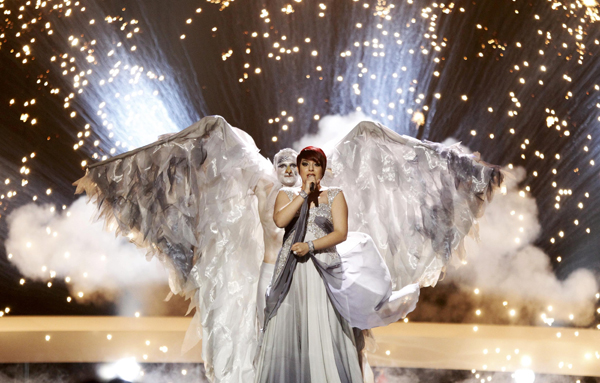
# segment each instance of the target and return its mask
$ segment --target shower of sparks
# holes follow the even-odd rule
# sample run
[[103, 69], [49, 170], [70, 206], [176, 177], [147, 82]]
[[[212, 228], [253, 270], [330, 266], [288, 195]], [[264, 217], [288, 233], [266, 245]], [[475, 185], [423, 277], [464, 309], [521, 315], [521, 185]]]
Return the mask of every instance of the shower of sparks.
[[[544, 231], [537, 243], [551, 255], [558, 273], [564, 275], [580, 264], [600, 267], [589, 260], [597, 250], [591, 239], [600, 227], [598, 220], [597, 173], [595, 161], [599, 152], [600, 102], [600, 76], [597, 53], [600, 46], [598, 3], [594, 0], [543, 1], [534, 6], [521, 1], [503, 2], [501, 8], [512, 12], [495, 13], [494, 7], [463, 1], [449, 3], [381, 0], [340, 2], [295, 0], [272, 2], [267, 6], [254, 2], [209, 0], [204, 9], [183, 1], [180, 24], [173, 26], [177, 42], [184, 50], [194, 44], [199, 27], [220, 46], [212, 60], [221, 64], [219, 75], [199, 72], [200, 82], [211, 83], [204, 97], [221, 92], [224, 99], [238, 91], [261, 96], [223, 101], [242, 121], [254, 109], [261, 127], [252, 132], [259, 146], [271, 153], [309, 132], [321, 116], [360, 111], [404, 134], [439, 141], [451, 135], [482, 151], [486, 160], [512, 168], [522, 166], [528, 171], [519, 195], [537, 197]], [[0, 29], [0, 53], [3, 61], [27, 67], [28, 79], [15, 79], [21, 89], [0, 99], [30, 135], [46, 135], [48, 125], [67, 125], [78, 168], [155, 140], [159, 134], [183, 128], [207, 112], [198, 89], [189, 89], [191, 75], [176, 75], [150, 25], [139, 19], [125, 16], [125, 10], [110, 14], [92, 1], [0, 1], [4, 19]], [[51, 160], [32, 149], [2, 159], [0, 193], [0, 222], [8, 210], [27, 202], [55, 202], [57, 214], [66, 210], [49, 180], [35, 171], [38, 163]], [[516, 350], [497, 350], [491, 346], [484, 353], [506, 360], [504, 368], [527, 367], [532, 362]], [[505, 212], [514, 223], [514, 243], [522, 241], [522, 211]], [[538, 313], [539, 323], [552, 326], [557, 316], [550, 301], [546, 311]], [[592, 350], [563, 363], [565, 367], [600, 357], [600, 350]], [[48, 288], [52, 288], [57, 273], [41, 264]], [[502, 302], [507, 317], [518, 318], [519, 312], [507, 301]], [[61, 298], [69, 302], [86, 296], [83, 290], [75, 295]], [[472, 371], [477, 379], [484, 378], [485, 365]], [[583, 256], [577, 255], [578, 242], [588, 243]], [[475, 307], [476, 318], [486, 318], [486, 311]], [[575, 329], [557, 337], [578, 336]], [[88, 275], [72, 275], [64, 283]], [[473, 296], [485, 296], [486, 292], [476, 289]], [[240, 23], [230, 23], [232, 17], [240, 18]], [[18, 283], [23, 287], [27, 281], [21, 277]], [[600, 328], [597, 320], [588, 327]], [[8, 306], [0, 315], [9, 315]], [[61, 235], [49, 229], [48, 235]]]

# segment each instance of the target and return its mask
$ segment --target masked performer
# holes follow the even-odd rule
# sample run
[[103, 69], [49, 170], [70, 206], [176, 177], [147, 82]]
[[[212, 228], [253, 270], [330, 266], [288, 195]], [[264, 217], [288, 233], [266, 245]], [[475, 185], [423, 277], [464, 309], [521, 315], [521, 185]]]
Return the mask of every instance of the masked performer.
[[292, 187], [296, 185], [298, 177], [296, 158], [298, 154], [295, 150], [287, 148], [278, 152], [274, 157], [273, 164], [274, 164], [278, 183], [274, 183], [267, 179], [263, 180], [256, 189], [255, 192], [258, 198], [258, 208], [264, 236], [264, 257], [260, 272], [260, 277], [258, 285], [257, 300], [257, 311], [258, 325], [262, 326], [264, 322], [265, 296], [273, 275], [274, 266], [284, 235], [284, 230], [277, 227], [273, 220], [273, 212], [276, 198], [281, 187]]
[[[297, 221], [312, 222], [318, 235], [305, 238], [301, 230], [286, 231], [283, 250], [279, 254], [267, 299], [265, 343], [273, 320], [290, 295], [292, 284], [303, 282], [294, 275], [296, 255], [286, 258], [292, 245], [314, 239], [321, 255], [297, 257], [318, 271], [323, 289], [306, 291], [326, 291], [328, 301], [319, 304], [347, 321], [331, 322], [329, 337], [345, 336], [322, 344], [322, 348], [340, 344], [345, 349], [327, 354], [334, 357], [335, 374], [355, 382], [359, 373], [349, 327], [365, 329], [383, 325], [399, 319], [415, 306], [419, 286], [434, 285], [454, 254], [463, 256], [462, 241], [474, 225], [500, 176], [497, 170], [458, 150], [401, 136], [379, 124], [363, 122], [336, 146], [330, 157], [332, 173], [320, 182], [315, 178], [316, 194], [303, 205]], [[197, 311], [190, 326], [187, 347], [202, 335], [202, 349], [207, 377], [214, 382], [252, 382], [255, 378], [257, 295], [261, 265], [270, 252], [266, 251], [263, 207], [268, 211], [269, 198], [277, 189], [277, 179], [272, 164], [260, 155], [251, 137], [239, 129], [233, 128], [220, 116], [206, 117], [183, 131], [152, 144], [89, 167], [85, 176], [76, 183], [78, 193], [85, 191], [98, 206], [99, 215], [134, 243], [148, 250], [148, 257], [156, 256], [168, 270], [170, 291], [190, 299]], [[338, 221], [333, 214], [344, 197], [348, 202], [348, 228], [362, 233], [339, 244], [337, 254], [324, 234], [338, 230], [334, 238], [340, 239]], [[289, 382], [268, 374], [268, 364], [262, 355], [261, 379], [266, 376], [274, 382]], [[371, 286], [363, 284], [378, 273], [384, 282]], [[296, 200], [297, 191], [288, 190], [276, 197]], [[328, 183], [345, 189], [345, 194], [321, 188]], [[330, 366], [318, 376], [333, 374]], [[306, 367], [296, 364], [297, 371], [306, 371]], [[303, 301], [301, 295], [292, 302]], [[363, 256], [376, 253], [376, 258]]]

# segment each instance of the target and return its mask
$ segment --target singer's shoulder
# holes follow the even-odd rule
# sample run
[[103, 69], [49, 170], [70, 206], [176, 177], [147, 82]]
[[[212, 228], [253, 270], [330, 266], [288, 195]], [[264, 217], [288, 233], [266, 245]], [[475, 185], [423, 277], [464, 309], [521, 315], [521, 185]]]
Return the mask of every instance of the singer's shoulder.
[[293, 200], [294, 197], [299, 194], [299, 193], [301, 189], [300, 187], [285, 187], [285, 186], [281, 188], [279, 192], [280, 193], [282, 192], [286, 194], [290, 200]]
[[286, 192], [286, 193], [290, 192], [299, 193], [301, 189], [300, 187], [288, 187], [285, 186], [281, 187], [280, 191]]
[[340, 187], [335, 186], [331, 186], [326, 189], [326, 190], [330, 204], [333, 200], [342, 190]]

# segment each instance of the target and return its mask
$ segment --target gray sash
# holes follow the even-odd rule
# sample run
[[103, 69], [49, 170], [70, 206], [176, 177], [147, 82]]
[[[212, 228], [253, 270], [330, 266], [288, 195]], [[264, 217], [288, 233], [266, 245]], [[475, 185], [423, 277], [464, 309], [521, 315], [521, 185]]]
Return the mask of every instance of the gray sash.
[[[306, 262], [310, 257], [320, 275], [324, 280], [328, 296], [335, 307], [337, 302], [331, 293], [327, 282], [332, 283], [331, 278], [326, 278], [342, 272], [341, 267], [341, 263], [329, 266], [315, 258], [311, 252], [303, 257], [297, 257], [290, 249], [285, 264], [278, 277], [270, 287], [270, 291], [266, 298], [264, 331], [269, 320], [276, 315], [277, 310], [287, 295], [291, 285], [295, 269], [298, 262]], [[299, 216], [290, 222], [286, 228], [283, 241], [284, 244], [290, 236], [293, 235], [293, 243], [303, 242], [306, 234], [308, 211], [308, 198], [303, 203], [301, 207]], [[333, 225], [327, 218], [317, 216], [314, 221], [327, 235], [333, 231]], [[341, 275], [336, 275], [333, 279], [341, 283]]]

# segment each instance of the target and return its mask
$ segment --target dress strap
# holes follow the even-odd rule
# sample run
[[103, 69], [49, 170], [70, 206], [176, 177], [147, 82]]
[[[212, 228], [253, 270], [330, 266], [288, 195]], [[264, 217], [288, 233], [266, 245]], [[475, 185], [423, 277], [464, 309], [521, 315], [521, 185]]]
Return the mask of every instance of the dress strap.
[[296, 194], [294, 190], [296, 189], [294, 188], [286, 187], [282, 187], [281, 190], [285, 192], [290, 200], [292, 200], [295, 198]]
[[331, 187], [327, 190], [328, 194], [328, 200], [329, 206], [331, 206], [334, 199], [341, 190], [341, 188], [337, 187]]

